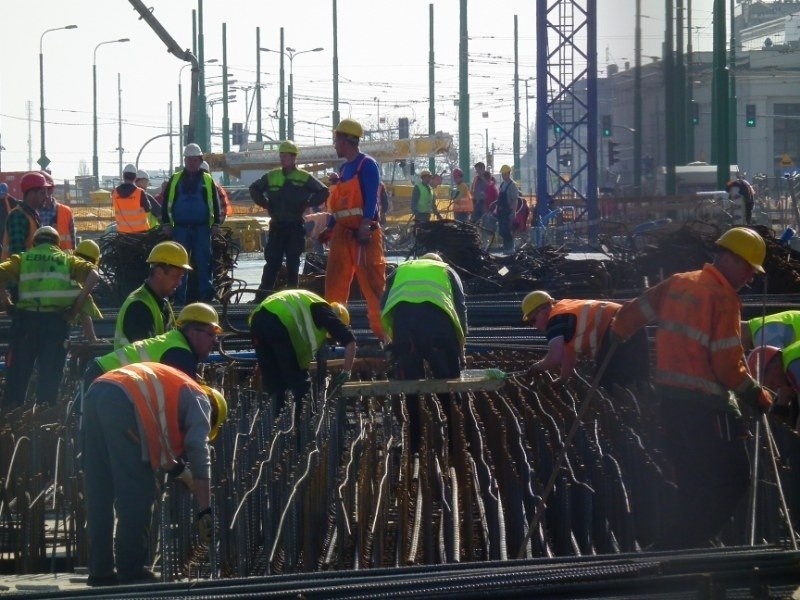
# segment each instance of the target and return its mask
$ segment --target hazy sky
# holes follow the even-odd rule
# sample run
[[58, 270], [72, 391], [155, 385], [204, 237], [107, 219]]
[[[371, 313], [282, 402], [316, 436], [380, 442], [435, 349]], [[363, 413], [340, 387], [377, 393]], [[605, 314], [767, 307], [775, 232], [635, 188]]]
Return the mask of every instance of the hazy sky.
[[[75, 24], [79, 29], [48, 32], [43, 38], [46, 150], [55, 176], [72, 179], [83, 160], [90, 172], [92, 160], [92, 56], [97, 43], [127, 37], [131, 42], [102, 45], [97, 52], [100, 175], [115, 176], [118, 171], [118, 106], [117, 73], [121, 76], [124, 162], [133, 162], [146, 141], [168, 130], [168, 106], [171, 101], [174, 131], [178, 129], [178, 80], [182, 61], [167, 52], [163, 43], [125, 0], [39, 0], [32, 2], [0, 0], [3, 32], [0, 59], [0, 134], [2, 170], [27, 170], [30, 155], [35, 169], [40, 150], [39, 109], [39, 42], [44, 30]], [[338, 0], [340, 112], [373, 127], [378, 121], [378, 110], [389, 126], [405, 115], [412, 120], [412, 132], [427, 133], [429, 0]], [[330, 141], [332, 82], [332, 0], [259, 1], [255, 0], [204, 0], [205, 58], [222, 60], [222, 23], [227, 23], [227, 62], [236, 86], [252, 86], [256, 79], [256, 26], [261, 28], [261, 47], [279, 49], [279, 27], [284, 26], [285, 45], [300, 51], [322, 46], [324, 51], [296, 56], [294, 65], [296, 141], [302, 145]], [[471, 128], [470, 147], [474, 154], [482, 154], [487, 129], [499, 162], [511, 160], [513, 119], [513, 17], [519, 15], [520, 80], [536, 76], [535, 0], [469, 0]], [[459, 0], [434, 0], [437, 129], [455, 133], [458, 62]], [[598, 58], [602, 74], [608, 62], [633, 62], [635, 0], [599, 0]], [[198, 8], [198, 0], [147, 0], [146, 4], [182, 47], [191, 48], [192, 10]], [[264, 134], [277, 138], [277, 121], [268, 117], [277, 107], [279, 54], [261, 52], [262, 118]], [[664, 2], [643, 0], [643, 54], [659, 56], [664, 26]], [[711, 48], [712, 0], [693, 0], [693, 39], [696, 50]], [[151, 142], [142, 153], [138, 166], [153, 171], [169, 168], [167, 137]], [[253, 91], [238, 91], [229, 112], [230, 122], [245, 121], [245, 97], [252, 98]], [[221, 67], [208, 66], [209, 97], [219, 96]], [[187, 118], [190, 68], [183, 70], [184, 123]], [[213, 107], [214, 129], [221, 129], [222, 104]], [[521, 122], [525, 122], [524, 88], [521, 84]], [[213, 151], [221, 150], [221, 137], [212, 139]], [[529, 100], [530, 115], [535, 113], [535, 100]], [[535, 81], [529, 82], [529, 94], [535, 93]], [[250, 129], [255, 132], [255, 116], [251, 114]]]

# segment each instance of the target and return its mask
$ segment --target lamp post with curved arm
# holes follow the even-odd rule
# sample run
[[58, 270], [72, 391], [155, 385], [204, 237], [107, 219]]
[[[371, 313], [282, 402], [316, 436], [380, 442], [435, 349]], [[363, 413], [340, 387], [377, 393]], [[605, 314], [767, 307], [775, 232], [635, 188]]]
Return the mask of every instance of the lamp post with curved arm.
[[94, 49], [93, 56], [93, 62], [92, 66], [93, 70], [93, 147], [92, 174], [96, 181], [99, 181], [98, 135], [98, 122], [97, 99], [97, 74], [96, 61], [97, 51], [101, 46], [109, 44], [130, 42], [130, 38], [120, 38], [122, 39], [104, 41], [97, 44]]
[[41, 140], [40, 157], [37, 162], [42, 169], [46, 169], [50, 162], [46, 155], [45, 142], [45, 119], [44, 96], [43, 45], [43, 39], [46, 34], [53, 31], [76, 29], [78, 25], [68, 25], [60, 27], [48, 29], [43, 32], [40, 37], [39, 52], [40, 99], [40, 134]]
[[324, 48], [320, 47], [312, 49], [299, 51], [288, 46], [284, 52], [263, 48], [260, 49], [263, 51], [281, 54], [289, 58], [290, 66], [290, 71], [288, 91], [288, 114], [286, 135], [287, 139], [293, 139], [294, 135], [293, 100], [293, 60], [296, 56], [307, 53], [324, 51]]

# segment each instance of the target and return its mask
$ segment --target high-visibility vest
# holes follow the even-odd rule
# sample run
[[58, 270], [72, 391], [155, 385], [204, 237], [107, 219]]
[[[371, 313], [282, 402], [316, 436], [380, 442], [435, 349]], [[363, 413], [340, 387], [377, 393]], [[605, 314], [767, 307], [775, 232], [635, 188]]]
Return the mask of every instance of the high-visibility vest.
[[608, 326], [616, 313], [622, 307], [618, 303], [603, 301], [566, 299], [557, 301], [551, 309], [550, 319], [560, 315], [570, 314], [576, 316], [576, 329], [570, 341], [565, 341], [565, 345], [572, 347], [576, 355], [595, 357]]
[[123, 327], [126, 313], [131, 304], [135, 302], [142, 302], [147, 306], [151, 313], [154, 324], [155, 335], [159, 335], [164, 333], [173, 326], [175, 320], [171, 305], [168, 305], [169, 317], [169, 321], [165, 323], [161, 308], [153, 294], [147, 289], [144, 284], [131, 293], [122, 304], [116, 322], [115, 327], [114, 348], [118, 349], [131, 343], [125, 336]]
[[415, 187], [419, 190], [418, 200], [416, 207], [417, 212], [422, 213], [429, 213], [433, 212], [433, 193], [431, 188], [428, 184], [422, 183], [417, 183]]
[[25, 310], [33, 310], [40, 309], [56, 311], [70, 307], [80, 293], [80, 288], [72, 286], [71, 269], [69, 256], [57, 247], [49, 244], [39, 244], [20, 255], [19, 297], [17, 308]]
[[54, 225], [59, 234], [60, 239], [59, 246], [62, 250], [74, 250], [75, 246], [72, 231], [71, 223], [73, 223], [72, 212], [68, 206], [60, 203], [56, 203], [56, 217]]
[[[36, 217], [23, 209], [21, 203], [9, 213], [9, 217], [17, 211], [18, 211], [25, 215], [28, 221], [28, 232], [25, 244], [25, 249], [27, 250], [33, 246], [33, 235], [40, 225]], [[10, 240], [8, 234], [8, 217], [6, 223], [6, 228], [3, 234], [2, 251], [0, 258], [3, 260], [7, 259], [11, 254], [9, 251], [9, 246]]]
[[323, 298], [312, 292], [300, 289], [294, 290], [283, 290], [267, 297], [251, 314], [249, 319], [251, 323], [254, 315], [260, 310], [265, 310], [276, 315], [287, 330], [296, 355], [298, 366], [302, 369], [307, 369], [316, 352], [327, 336], [327, 330], [316, 325], [313, 320], [311, 313], [311, 305], [317, 303], [327, 303]]
[[168, 351], [175, 348], [183, 349], [193, 354], [184, 333], [176, 329], [152, 338], [137, 341], [115, 350], [97, 359], [98, 364], [107, 372], [125, 365], [143, 362], [162, 362], [163, 355]]
[[112, 199], [117, 230], [120, 233], [139, 233], [148, 231], [151, 227], [149, 219], [149, 213], [142, 208], [142, 198], [144, 191], [138, 188], [130, 195], [126, 197], [122, 197], [116, 187], [112, 193]]
[[350, 179], [344, 182], [340, 180], [336, 185], [330, 188], [330, 194], [328, 200], [329, 211], [334, 215], [337, 224], [342, 225], [348, 228], [355, 229], [359, 227], [363, 217], [364, 201], [361, 190], [359, 175], [364, 162], [368, 158], [363, 154], [357, 166], [355, 175]]
[[464, 196], [459, 196], [462, 191], [462, 184], [458, 184], [452, 188], [451, 194], [453, 199], [453, 212], [464, 213], [464, 212], [469, 213], [473, 211], [473, 202], [471, 193], [465, 184], [463, 187], [467, 190]]
[[104, 374], [96, 380], [113, 383], [123, 388], [135, 407], [145, 436], [151, 465], [154, 470], [161, 468], [168, 470], [174, 467], [177, 459], [184, 454], [184, 435], [181, 429], [178, 409], [180, 393], [185, 386], [204, 396], [202, 388], [187, 375], [174, 368], [157, 363], [149, 362], [129, 365]]
[[381, 314], [381, 322], [386, 334], [392, 339], [394, 309], [401, 302], [417, 304], [425, 302], [431, 303], [441, 309], [450, 319], [453, 324], [459, 341], [463, 344], [465, 337], [454, 303], [452, 287], [447, 267], [438, 261], [425, 259], [418, 259], [403, 263], [397, 267], [392, 286]]
[[[181, 171], [173, 175], [169, 183], [167, 196], [164, 200], [167, 204], [167, 212], [170, 224], [175, 225], [173, 214], [177, 188], [183, 172]], [[209, 212], [209, 226], [213, 225], [214, 221], [214, 197], [215, 183], [211, 175], [201, 171]]]
[[784, 373], [788, 373], [790, 364], [800, 359], [800, 342], [795, 342], [782, 349], [781, 356]]
[[749, 320], [748, 325], [754, 346], [770, 345], [782, 348], [786, 347], [800, 339], [800, 311], [785, 311], [763, 317], [757, 317]]

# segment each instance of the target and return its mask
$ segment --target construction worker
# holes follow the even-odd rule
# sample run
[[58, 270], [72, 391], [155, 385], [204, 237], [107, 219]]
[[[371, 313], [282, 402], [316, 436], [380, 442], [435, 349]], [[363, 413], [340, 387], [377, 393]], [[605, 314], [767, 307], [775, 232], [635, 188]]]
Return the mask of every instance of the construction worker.
[[[233, 210], [231, 201], [227, 191], [226, 191], [224, 187], [215, 181], [214, 184], [218, 193], [220, 201], [220, 224], [224, 223], [227, 217], [233, 214]], [[201, 164], [200, 170], [205, 173], [211, 174], [208, 162], [204, 160]]]
[[775, 346], [782, 348], [800, 340], [800, 310], [790, 310], [750, 319], [741, 323], [742, 334], [742, 344], [745, 350], [751, 350], [755, 346]]
[[0, 182], [0, 232], [5, 232], [5, 226], [6, 220], [9, 214], [20, 202], [8, 193], [8, 185], [4, 182]]
[[513, 253], [514, 249], [514, 243], [512, 227], [512, 222], [515, 216], [519, 199], [519, 191], [517, 186], [511, 177], [511, 167], [505, 164], [500, 167], [501, 180], [498, 194], [496, 215], [498, 223], [498, 227], [503, 243], [503, 252], [508, 253]]
[[135, 185], [144, 191], [151, 207], [151, 210], [147, 213], [147, 217], [149, 229], [152, 229], [160, 225], [161, 206], [155, 198], [155, 197], [147, 193], [149, 186], [149, 172], [139, 169], [136, 174]]
[[470, 187], [470, 191], [473, 201], [473, 205], [472, 221], [477, 224], [481, 222], [486, 206], [486, 191], [487, 181], [485, 177], [486, 171], [485, 163], [479, 161], [474, 164], [475, 174]]
[[[467, 333], [467, 315], [463, 286], [458, 274], [435, 253], [428, 253], [417, 259], [402, 263], [388, 278], [386, 291], [382, 300], [382, 321], [387, 338], [391, 340], [391, 352], [395, 365], [395, 377], [401, 380], [413, 380], [424, 379], [426, 362], [434, 378], [447, 379], [458, 379], [465, 364], [465, 337]], [[409, 420], [410, 454], [418, 453], [420, 448], [420, 433], [419, 398], [415, 394], [406, 397]], [[442, 395], [440, 399], [448, 421], [452, 426], [449, 395]]]
[[771, 414], [781, 417], [786, 417], [796, 432], [800, 432], [800, 412], [798, 405], [798, 393], [800, 393], [800, 342], [795, 342], [784, 348], [773, 346], [758, 346], [747, 355], [747, 363], [751, 374], [765, 387], [775, 393], [775, 400]]
[[620, 309], [610, 327], [617, 339], [626, 339], [646, 324], [657, 324], [654, 382], [660, 404], [664, 454], [671, 464], [677, 491], [677, 501], [667, 504], [662, 533], [656, 543], [659, 548], [695, 547], [704, 545], [722, 529], [747, 491], [750, 481], [750, 467], [745, 444], [748, 432], [737, 401], [730, 393], [759, 410], [769, 410], [773, 397], [748, 372], [741, 343], [739, 290], [750, 281], [756, 272], [762, 273], [766, 250], [765, 241], [754, 230], [738, 227], [726, 231], [717, 241], [713, 263], [704, 265], [703, 270], [675, 274]]
[[120, 309], [115, 325], [114, 346], [116, 350], [138, 340], [151, 338], [164, 333], [173, 326], [175, 319], [169, 299], [179, 286], [186, 272], [191, 269], [187, 252], [180, 244], [170, 241], [155, 244], [146, 261], [150, 265], [148, 279], [127, 297]]
[[123, 234], [143, 233], [151, 229], [151, 216], [154, 209], [155, 201], [146, 191], [137, 184], [138, 169], [132, 164], [127, 164], [123, 170], [123, 182], [112, 191], [112, 200], [117, 232]]
[[211, 460], [208, 442], [214, 441], [227, 415], [227, 403], [219, 391], [198, 384], [191, 377], [172, 367], [154, 362], [144, 362], [116, 369], [99, 377], [90, 387], [84, 401], [82, 432], [88, 544], [88, 586], [99, 586], [156, 582], [158, 577], [144, 566], [150, 563], [149, 534], [154, 503], [157, 496], [156, 473], [167, 473], [171, 479], [182, 481], [195, 496], [199, 510], [196, 515], [200, 543], [207, 545], [212, 543], [214, 524], [211, 508]]
[[138, 362], [157, 362], [171, 366], [196, 379], [199, 364], [209, 356], [216, 340], [216, 336], [223, 331], [220, 325], [217, 311], [210, 305], [203, 303], [194, 303], [186, 306], [179, 312], [176, 324], [176, 328], [160, 335], [134, 342], [94, 359], [84, 373], [83, 381], [86, 387], [100, 375], [119, 367]]
[[74, 250], [77, 242], [76, 231], [73, 214], [70, 207], [62, 203], [58, 202], [54, 195], [55, 183], [50, 173], [46, 171], [40, 171], [47, 182], [46, 191], [46, 199], [41, 208], [38, 209], [39, 219], [41, 226], [52, 226], [59, 232], [60, 238], [59, 247], [63, 250]]
[[441, 216], [436, 205], [436, 201], [433, 190], [430, 184], [432, 176], [430, 171], [424, 170], [420, 172], [420, 182], [416, 183], [412, 191], [411, 204], [411, 211], [415, 224], [429, 222], [432, 214], [440, 218]]
[[285, 255], [286, 259], [287, 288], [298, 288], [300, 257], [305, 248], [305, 230], [303, 216], [306, 209], [319, 207], [327, 200], [329, 193], [327, 188], [322, 182], [306, 171], [297, 168], [296, 164], [298, 153], [298, 147], [291, 141], [282, 141], [279, 147], [280, 168], [272, 169], [250, 185], [249, 190], [251, 197], [256, 204], [268, 210], [270, 216], [268, 241], [264, 251], [265, 262], [256, 302], [263, 300], [268, 292], [275, 288], [275, 283]]
[[310, 390], [309, 366], [317, 351], [329, 336], [345, 348], [343, 367], [333, 382], [335, 388], [350, 379], [356, 348], [355, 336], [349, 326], [350, 318], [347, 309], [341, 304], [329, 302], [308, 290], [280, 290], [268, 296], [249, 316], [250, 330], [265, 391], [274, 396], [273, 409], [275, 415], [279, 414], [285, 403], [285, 391], [291, 390], [297, 404]]
[[450, 194], [455, 221], [468, 222], [470, 219], [474, 209], [473, 202], [469, 186], [464, 181], [463, 172], [459, 167], [452, 170], [452, 183]]
[[[596, 369], [602, 365], [610, 347], [610, 335], [609, 324], [622, 305], [607, 301], [564, 299], [556, 301], [545, 291], [538, 290], [527, 294], [521, 304], [523, 321], [545, 334], [548, 345], [547, 354], [529, 368], [529, 374], [550, 370], [558, 372], [556, 383], [564, 383], [572, 377], [579, 358], [584, 357], [594, 360]], [[649, 382], [649, 350], [646, 332], [643, 328], [624, 343], [618, 346], [608, 363], [599, 383], [605, 390], [612, 391], [615, 383], [621, 386], [637, 383], [645, 385]]]
[[361, 292], [366, 302], [370, 327], [378, 339], [384, 341], [380, 315], [380, 300], [385, 288], [386, 264], [383, 249], [383, 236], [378, 221], [378, 196], [380, 173], [377, 162], [371, 157], [359, 151], [360, 139], [363, 135], [363, 127], [354, 119], [344, 119], [336, 126], [334, 144], [337, 155], [347, 161], [340, 167], [338, 183], [330, 189], [328, 207], [332, 215], [328, 228], [319, 239], [324, 243], [330, 242], [325, 283], [325, 296], [328, 301], [347, 304], [353, 276], [357, 278]]
[[197, 293], [187, 294], [188, 275], [184, 277], [176, 293], [176, 303], [185, 304], [188, 298], [206, 302], [214, 299], [211, 236], [219, 232], [221, 215], [219, 195], [211, 175], [200, 170], [203, 159], [203, 152], [197, 143], [188, 143], [184, 149], [184, 169], [176, 173], [169, 179], [165, 193], [161, 216], [164, 232], [186, 249], [196, 272]]
[[[93, 319], [101, 319], [104, 317], [91, 296], [89, 295], [78, 318], [79, 318], [83, 333], [88, 342], [95, 343], [98, 341], [94, 326]], [[74, 255], [96, 266], [99, 265], [101, 254], [100, 248], [94, 240], [87, 239], [81, 241], [75, 249]]]
[[[25, 401], [28, 384], [34, 365], [38, 361], [37, 402], [50, 405], [55, 404], [65, 362], [70, 324], [80, 313], [99, 276], [95, 265], [73, 255], [67, 254], [58, 247], [60, 236], [54, 228], [47, 226], [37, 229], [33, 236], [33, 247], [0, 263], [0, 288], [12, 283], [18, 285], [19, 296], [12, 317], [6, 361], [6, 382], [3, 403], [6, 408], [21, 406]], [[72, 281], [82, 284], [82, 288], [73, 286]]]
[[746, 180], [742, 178], [737, 178], [727, 182], [724, 189], [728, 192], [729, 200], [742, 206], [744, 224], [748, 225], [752, 223], [752, 213], [754, 206], [754, 201], [755, 193], [751, 184]]
[[20, 180], [20, 187], [23, 197], [21, 203], [10, 211], [6, 220], [6, 224], [3, 236], [2, 251], [2, 259], [4, 260], [13, 254], [18, 254], [33, 246], [33, 234], [41, 226], [38, 211], [44, 204], [47, 198], [47, 192], [48, 182], [40, 172], [28, 172]]

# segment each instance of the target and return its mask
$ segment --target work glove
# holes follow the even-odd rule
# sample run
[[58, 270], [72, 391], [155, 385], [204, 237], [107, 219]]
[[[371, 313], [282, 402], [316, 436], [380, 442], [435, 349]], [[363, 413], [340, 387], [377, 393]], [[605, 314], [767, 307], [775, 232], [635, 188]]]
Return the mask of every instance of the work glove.
[[767, 413], [771, 410], [774, 400], [774, 394], [769, 390], [759, 385], [754, 385], [752, 388], [740, 395], [741, 399], [752, 406], [756, 410], [763, 413]]
[[341, 387], [345, 383], [349, 381], [351, 377], [351, 373], [347, 371], [340, 371], [334, 378], [332, 384], [332, 389], [337, 389]]
[[214, 524], [212, 512], [211, 508], [209, 507], [197, 514], [197, 521], [199, 537], [201, 544], [208, 546], [212, 541]]
[[319, 242], [324, 245], [329, 243], [333, 235], [333, 229], [327, 228], [322, 231], [318, 237]]
[[359, 244], [365, 246], [369, 244], [371, 238], [372, 230], [372, 223], [368, 221], [362, 221], [361, 224], [356, 232], [356, 239]]

